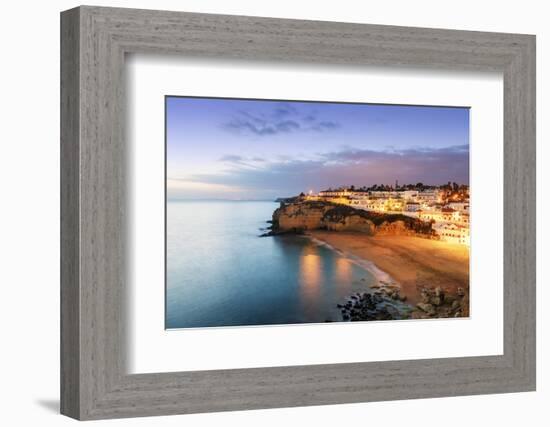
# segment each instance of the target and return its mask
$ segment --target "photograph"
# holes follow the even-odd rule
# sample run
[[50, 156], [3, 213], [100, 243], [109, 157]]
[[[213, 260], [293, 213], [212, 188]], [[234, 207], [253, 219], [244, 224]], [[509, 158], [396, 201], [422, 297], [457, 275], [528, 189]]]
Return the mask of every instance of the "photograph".
[[469, 290], [470, 207], [469, 158], [470, 109], [466, 106], [401, 105], [291, 100], [221, 98], [166, 95], [165, 100], [166, 187], [165, 228], [165, 329], [422, 319], [470, 317]]

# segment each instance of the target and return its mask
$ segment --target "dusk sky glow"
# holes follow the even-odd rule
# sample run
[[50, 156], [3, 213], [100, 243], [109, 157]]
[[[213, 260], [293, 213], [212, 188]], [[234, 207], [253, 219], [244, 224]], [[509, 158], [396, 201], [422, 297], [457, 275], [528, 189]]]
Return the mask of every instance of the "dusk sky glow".
[[228, 199], [269, 200], [296, 195], [303, 191], [317, 191], [332, 187], [355, 185], [392, 184], [397, 180], [402, 184], [422, 182], [431, 185], [438, 185], [453, 181], [462, 184], [469, 184], [469, 109], [465, 108], [279, 101], [172, 97], [166, 97], [167, 159], [167, 193], [169, 199]]

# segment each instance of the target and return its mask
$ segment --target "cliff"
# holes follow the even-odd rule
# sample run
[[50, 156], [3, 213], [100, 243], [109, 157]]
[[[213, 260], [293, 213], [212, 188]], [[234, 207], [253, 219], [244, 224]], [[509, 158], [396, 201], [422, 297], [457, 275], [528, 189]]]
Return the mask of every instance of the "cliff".
[[349, 206], [316, 201], [299, 201], [301, 202], [283, 203], [273, 213], [271, 234], [277, 234], [293, 232], [297, 233], [309, 230], [350, 231], [365, 233], [369, 235], [414, 235], [433, 236], [434, 232], [430, 223], [400, 214], [388, 214], [372, 212], [353, 208]]

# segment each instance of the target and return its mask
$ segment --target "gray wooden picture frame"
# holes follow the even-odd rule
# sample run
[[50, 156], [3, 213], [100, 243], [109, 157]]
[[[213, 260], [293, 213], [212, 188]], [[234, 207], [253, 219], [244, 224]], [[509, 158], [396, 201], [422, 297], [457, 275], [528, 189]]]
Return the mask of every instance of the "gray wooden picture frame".
[[[535, 36], [525, 35], [294, 20], [81, 6], [61, 13], [61, 413], [82, 420], [374, 401], [526, 391], [535, 390]], [[124, 60], [127, 53], [173, 54], [196, 57], [252, 59], [324, 64], [408, 66], [455, 70], [490, 70], [504, 73], [504, 355], [452, 358], [147, 374], [126, 374], [125, 292], [126, 280], [126, 173]]]

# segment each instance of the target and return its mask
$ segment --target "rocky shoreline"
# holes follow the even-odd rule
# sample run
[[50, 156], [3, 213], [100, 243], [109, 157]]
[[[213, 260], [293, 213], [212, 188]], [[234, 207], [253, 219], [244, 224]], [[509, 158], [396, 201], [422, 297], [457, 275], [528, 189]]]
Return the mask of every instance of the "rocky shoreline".
[[407, 298], [399, 294], [399, 285], [381, 281], [377, 284], [369, 286], [375, 291], [369, 292], [356, 293], [350, 296], [344, 304], [337, 304], [337, 308], [340, 309], [343, 321], [359, 321], [382, 320], [401, 320], [409, 318], [414, 308], [405, 302]]
[[272, 218], [262, 236], [276, 236], [288, 234], [306, 234], [327, 244], [337, 250], [372, 262], [388, 274], [393, 283], [380, 280], [369, 287], [368, 291], [355, 293], [336, 306], [341, 315], [340, 321], [365, 321], [469, 317], [468, 263], [463, 251], [440, 242], [430, 223], [406, 215], [372, 212], [326, 202], [294, 199], [281, 201], [280, 207], [274, 211]]
[[354, 208], [350, 206], [318, 201], [294, 201], [288, 202], [281, 202], [279, 207], [273, 213], [270, 223], [262, 237], [286, 234], [302, 234], [307, 231], [320, 230], [346, 232], [359, 232], [369, 235], [405, 235], [436, 239], [437, 236], [432, 228], [431, 223], [401, 214], [392, 214], [373, 212]]
[[373, 292], [354, 293], [342, 304], [337, 304], [337, 308], [341, 311], [342, 321], [402, 320], [412, 319], [447, 318], [468, 317], [469, 313], [467, 296], [463, 289], [459, 288], [455, 294], [441, 288], [424, 286], [419, 289], [422, 301], [413, 306], [406, 303], [407, 297], [401, 294], [399, 285], [380, 281], [379, 284], [371, 285]]
[[454, 293], [449, 290], [439, 287], [431, 287], [425, 286], [420, 288], [420, 292], [421, 302], [416, 304], [416, 309], [412, 314], [412, 318], [440, 318], [465, 317], [469, 317], [469, 298], [465, 291], [462, 287], [458, 287]]

